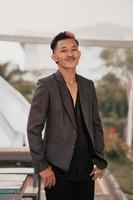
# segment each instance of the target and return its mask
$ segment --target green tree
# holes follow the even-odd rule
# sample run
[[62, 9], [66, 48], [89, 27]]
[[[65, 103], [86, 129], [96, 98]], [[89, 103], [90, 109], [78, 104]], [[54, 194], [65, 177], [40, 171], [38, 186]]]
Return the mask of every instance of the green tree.
[[27, 73], [25, 72], [27, 71], [24, 71], [20, 70], [19, 66], [17, 65], [11, 69], [11, 63], [9, 62], [5, 62], [7, 63], [0, 63], [0, 76], [1, 76], [6, 80], [11, 83], [12, 83], [16, 80], [22, 80], [22, 76]]
[[97, 92], [99, 100], [99, 104], [100, 110], [103, 116], [104, 117], [108, 117], [117, 119], [124, 118], [126, 117], [127, 113], [127, 103], [126, 92], [119, 78], [118, 78], [112, 73], [108, 73], [99, 81], [98, 82], [97, 88]]
[[117, 49], [111, 48], [109, 49], [105, 49], [101, 52], [100, 57], [104, 60], [104, 64], [108, 69], [112, 70], [116, 73], [120, 75], [121, 78], [124, 82], [125, 87], [127, 92], [128, 106], [128, 113], [127, 128], [127, 132], [126, 136], [127, 143], [131, 149], [133, 136], [133, 131], [133, 49], [126, 48], [124, 49]]
[[23, 78], [23, 77], [27, 72], [28, 71], [24, 71], [20, 70], [19, 66], [17, 65], [14, 67], [13, 68], [11, 67], [12, 63], [8, 62], [5, 63], [1, 64], [0, 65], [0, 76], [1, 76], [6, 80], [21, 93], [23, 94], [28, 101], [31, 101], [33, 91], [35, 87], [35, 83], [31, 81], [25, 81]]

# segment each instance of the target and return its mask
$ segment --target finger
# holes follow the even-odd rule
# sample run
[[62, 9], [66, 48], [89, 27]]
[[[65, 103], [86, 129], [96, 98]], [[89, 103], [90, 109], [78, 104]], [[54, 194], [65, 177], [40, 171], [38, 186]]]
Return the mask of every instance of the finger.
[[98, 170], [98, 173], [97, 173], [100, 177], [102, 175], [103, 176], [104, 175], [104, 171], [102, 170]]
[[95, 167], [90, 174], [91, 177], [94, 173], [95, 173], [96, 169]]
[[53, 174], [52, 173], [50, 183], [50, 187], [54, 186], [55, 184], [55, 179]]
[[46, 176], [45, 181], [46, 179], [45, 184], [46, 185], [44, 186], [49, 187], [49, 176]]
[[45, 188], [46, 181], [44, 176], [41, 176], [42, 181], [43, 181], [44, 186]]
[[49, 177], [49, 188], [50, 188], [55, 185], [55, 177], [54, 172], [51, 172], [50, 176]]
[[92, 179], [95, 180], [97, 178], [98, 172], [95, 168], [95, 170], [93, 174]]
[[91, 177], [94, 173], [93, 170], [90, 174]]
[[46, 178], [47, 177], [43, 178], [44, 186], [45, 189], [47, 186]]
[[53, 175], [53, 186], [55, 186], [56, 180], [54, 173], [53, 173], [52, 177]]
[[95, 175], [91, 178], [94, 180], [96, 180], [98, 177], [98, 175], [94, 174]]
[[44, 188], [48, 187], [47, 186], [47, 180], [45, 176], [44, 181]]
[[104, 172], [103, 170], [99, 176], [99, 178], [102, 178], [104, 176]]
[[53, 180], [52, 173], [49, 177], [49, 186], [48, 184], [49, 190], [52, 186], [53, 184]]
[[100, 171], [96, 171], [96, 172], [93, 177], [94, 180], [98, 178], [101, 178], [103, 173]]
[[103, 175], [104, 174], [99, 175], [98, 179], [99, 178], [100, 180], [103, 176]]

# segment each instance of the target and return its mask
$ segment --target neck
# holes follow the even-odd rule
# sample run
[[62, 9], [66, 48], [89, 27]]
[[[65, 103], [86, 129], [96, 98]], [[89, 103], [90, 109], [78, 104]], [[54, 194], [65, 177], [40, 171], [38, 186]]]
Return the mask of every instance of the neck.
[[75, 82], [76, 69], [66, 69], [59, 67], [59, 70], [63, 76], [63, 77], [66, 82], [71, 83]]

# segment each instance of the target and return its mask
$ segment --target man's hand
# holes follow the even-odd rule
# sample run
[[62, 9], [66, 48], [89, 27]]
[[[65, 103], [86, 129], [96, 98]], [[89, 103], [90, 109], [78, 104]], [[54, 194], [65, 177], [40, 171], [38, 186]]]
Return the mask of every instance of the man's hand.
[[44, 188], [48, 187], [49, 188], [50, 188], [55, 185], [56, 181], [55, 175], [53, 171], [51, 166], [48, 167], [48, 168], [39, 173], [44, 182]]
[[97, 167], [96, 166], [90, 174], [91, 177], [92, 175], [92, 180], [96, 180], [98, 177], [99, 179], [103, 177], [104, 173], [104, 169], [101, 169]]

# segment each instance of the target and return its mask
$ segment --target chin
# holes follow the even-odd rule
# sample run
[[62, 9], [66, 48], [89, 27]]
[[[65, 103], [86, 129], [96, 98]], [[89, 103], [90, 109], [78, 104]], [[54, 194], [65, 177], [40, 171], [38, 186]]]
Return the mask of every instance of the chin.
[[71, 64], [73, 63], [69, 63], [69, 64], [65, 66], [69, 66], [66, 68], [76, 68], [77, 64], [78, 63]]
[[67, 66], [63, 68], [70, 69], [75, 69], [77, 67], [75, 66]]

